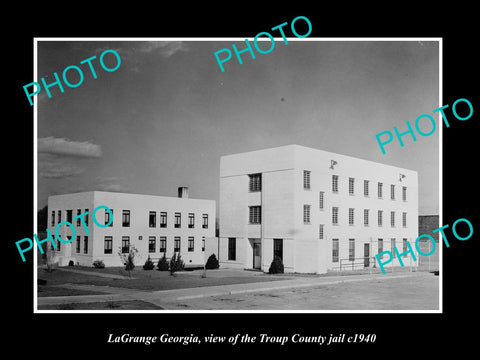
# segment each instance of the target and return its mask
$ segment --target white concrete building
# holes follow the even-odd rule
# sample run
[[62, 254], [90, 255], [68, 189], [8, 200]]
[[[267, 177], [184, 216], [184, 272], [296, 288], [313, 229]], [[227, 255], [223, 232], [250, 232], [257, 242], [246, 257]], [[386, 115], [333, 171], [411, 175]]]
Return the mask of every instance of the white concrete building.
[[[405, 169], [296, 145], [290, 145], [274, 148], [224, 156], [220, 159], [220, 193], [219, 214], [220, 218], [219, 259], [222, 267], [227, 267], [268, 270], [275, 253], [282, 258], [286, 272], [313, 273], [323, 273], [331, 269], [357, 269], [377, 265], [373, 257], [378, 253], [396, 247], [402, 252], [408, 240], [413, 246], [418, 233], [418, 181], [416, 172]], [[413, 262], [409, 254], [402, 259], [406, 267]], [[391, 264], [399, 266], [396, 258]]]
[[[188, 199], [188, 188], [181, 187], [179, 191], [179, 197], [169, 197], [96, 191], [50, 196], [48, 200], [48, 228], [54, 236], [57, 224], [66, 221], [72, 223], [76, 233], [74, 239], [69, 243], [62, 243], [56, 239], [57, 249], [56, 259], [60, 266], [68, 265], [71, 260], [76, 265], [91, 266], [95, 260], [102, 260], [106, 266], [122, 266], [118, 252], [128, 253], [130, 246], [134, 245], [138, 252], [135, 257], [135, 266], [142, 266], [149, 255], [155, 263], [165, 253], [168, 259], [175, 253], [179, 253], [187, 266], [203, 266], [205, 259], [205, 243], [215, 236], [215, 200]], [[94, 209], [100, 206], [106, 206], [112, 211], [113, 220], [110, 226], [102, 227], [95, 225], [92, 218]], [[96, 221], [103, 225], [110, 223], [109, 214], [104, 208], [99, 208], [95, 215]], [[69, 226], [63, 225], [57, 228], [62, 239], [71, 238], [73, 231]], [[88, 215], [84, 217], [88, 232], [81, 223], [81, 218], [73, 219], [78, 215], [88, 211]]]

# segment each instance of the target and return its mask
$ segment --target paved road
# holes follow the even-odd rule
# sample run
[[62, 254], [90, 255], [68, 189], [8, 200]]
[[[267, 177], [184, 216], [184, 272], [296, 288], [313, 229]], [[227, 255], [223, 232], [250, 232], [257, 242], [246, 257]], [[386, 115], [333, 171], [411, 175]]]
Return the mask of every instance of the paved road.
[[[210, 298], [243, 296], [260, 292], [267, 293], [276, 292], [274, 293], [288, 292], [297, 289], [317, 288], [323, 286], [345, 283], [372, 282], [382, 282], [387, 284], [395, 279], [404, 279], [411, 278], [408, 282], [418, 281], [423, 283], [427, 278], [432, 280], [433, 274], [420, 272], [407, 273], [350, 275], [342, 276], [312, 277], [296, 277], [292, 279], [242, 284], [228, 285], [157, 291], [141, 291], [130, 289], [88, 285], [71, 284], [62, 286], [78, 289], [105, 292], [105, 295], [91, 295], [44, 297], [37, 297], [37, 306], [56, 304], [109, 301], [140, 300], [154, 304], [168, 310], [175, 310], [188, 308], [193, 310], [204, 309], [221, 309], [221, 304], [207, 299]], [[288, 306], [295, 306], [300, 305], [288, 301]], [[265, 303], [265, 311], [269, 305]], [[435, 277], [437, 284], [439, 277]], [[391, 290], [395, 288], [390, 286]]]

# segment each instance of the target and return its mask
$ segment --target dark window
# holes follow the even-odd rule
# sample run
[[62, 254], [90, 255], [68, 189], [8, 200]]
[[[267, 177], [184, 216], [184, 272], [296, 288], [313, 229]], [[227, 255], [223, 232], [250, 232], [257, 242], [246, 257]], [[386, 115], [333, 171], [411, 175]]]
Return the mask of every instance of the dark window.
[[205, 237], [202, 237], [202, 252], [206, 251], [205, 250]]
[[84, 254], [88, 254], [88, 236], [84, 236]]
[[67, 214], [67, 219], [66, 221], [70, 223], [72, 223], [73, 214], [73, 210], [66, 210]]
[[149, 236], [149, 241], [148, 248], [149, 253], [154, 253], [156, 249], [156, 241], [155, 236]]
[[354, 178], [349, 178], [349, 193], [350, 195], [354, 195]]
[[310, 210], [311, 206], [309, 205], [304, 204], [303, 207], [303, 220], [304, 224], [310, 224]]
[[156, 227], [156, 212], [154, 211], [150, 211], [149, 214], [149, 227], [152, 228]]
[[228, 260], [232, 260], [232, 261], [236, 260], [236, 238], [228, 238]]
[[81, 217], [78, 216], [81, 215], [81, 209], [77, 209], [77, 224], [76, 222], [77, 227], [80, 227], [81, 225]]
[[174, 237], [174, 252], [180, 252], [181, 240], [181, 238], [179, 237]]
[[339, 240], [337, 239], [332, 239], [332, 262], [338, 262], [339, 260]]
[[193, 252], [194, 250], [194, 237], [188, 237], [188, 250], [189, 252]]
[[355, 257], [355, 239], [349, 239], [349, 261], [354, 261]]
[[261, 206], [250, 206], [249, 209], [249, 223], [252, 224], [260, 224], [261, 222]]
[[407, 187], [402, 187], [402, 199], [403, 201], [407, 201]]
[[113, 239], [112, 236], [105, 236], [104, 239], [104, 254], [112, 254]]
[[259, 174], [253, 174], [249, 175], [249, 191], [252, 192], [261, 191], [262, 187], [262, 177], [261, 173], [257, 173]]
[[121, 252], [125, 254], [125, 253], [129, 253], [130, 247], [130, 240], [129, 236], [122, 236], [122, 241]]
[[395, 185], [392, 184], [391, 187], [391, 200], [395, 200]]
[[310, 176], [311, 172], [306, 170], [304, 170], [303, 173], [303, 185], [304, 189], [310, 189]]
[[165, 212], [161, 212], [160, 215], [160, 227], [163, 228], [167, 227], [167, 213]]
[[378, 197], [379, 199], [383, 198], [383, 183], [379, 182], [378, 185]]
[[275, 256], [281, 257], [279, 258], [283, 260], [283, 239], [274, 239], [273, 248], [273, 254], [274, 258], [275, 258]]
[[334, 193], [338, 193], [338, 175], [332, 175], [332, 192]]
[[188, 228], [194, 228], [194, 220], [195, 218], [194, 213], [189, 213], [188, 216]]
[[61, 221], [61, 210], [58, 210], [58, 225]]
[[76, 253], [80, 253], [81, 245], [81, 237], [79, 236], [77, 236], [76, 243]]
[[[113, 225], [113, 211], [111, 208], [109, 213], [105, 208], [105, 224], [103, 225], [107, 225], [107, 223], [109, 227], [112, 227]], [[110, 215], [110, 211], [112, 215], [111, 217]]]
[[130, 210], [123, 210], [122, 213], [122, 226], [125, 227], [129, 227], [130, 225]]
[[322, 191], [323, 192], [319, 192], [319, 209], [322, 210], [324, 209], [324, 192]]
[[167, 243], [166, 237], [162, 236], [161, 238], [160, 236], [160, 250], [158, 251], [162, 252], [166, 252], [166, 241]]
[[175, 222], [174, 227], [176, 228], [180, 228], [181, 226], [181, 213], [175, 213]]
[[208, 214], [203, 214], [202, 217], [203, 222], [202, 227], [202, 228], [207, 229], [208, 227]]
[[51, 211], [51, 226], [55, 226], [55, 211], [53, 211], [55, 210]]

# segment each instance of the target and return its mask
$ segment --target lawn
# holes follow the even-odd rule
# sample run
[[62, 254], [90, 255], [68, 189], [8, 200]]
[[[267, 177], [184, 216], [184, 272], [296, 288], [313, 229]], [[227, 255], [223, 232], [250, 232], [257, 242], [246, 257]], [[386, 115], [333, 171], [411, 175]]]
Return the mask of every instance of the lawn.
[[147, 302], [138, 300], [133, 300], [129, 301], [114, 301], [100, 302], [78, 303], [67, 303], [56, 305], [45, 305], [37, 307], [40, 310], [140, 310], [138, 309], [147, 310], [163, 310], [163, 308]]
[[[143, 291], [152, 291], [200, 287], [259, 282], [278, 280], [285, 280], [286, 276], [277, 276], [265, 274], [242, 272], [227, 276], [221, 276], [223, 270], [207, 270], [207, 277], [201, 277], [202, 272], [184, 272], [176, 273], [173, 277], [169, 272], [154, 270], [145, 270], [141, 267], [135, 268], [131, 273], [131, 278], [128, 278], [128, 272], [123, 267], [119, 267], [99, 269], [86, 267], [77, 266], [73, 268], [69, 267], [66, 270], [77, 270], [91, 272], [92, 275], [67, 271], [62, 271], [61, 268], [49, 273], [42, 269], [38, 269], [38, 278], [47, 281], [47, 285], [38, 285], [38, 296], [60, 296], [98, 294], [98, 292], [91, 292], [81, 293], [77, 290], [61, 288], [61, 284], [84, 284], [96, 286], [105, 286], [140, 290]], [[109, 274], [126, 276], [126, 278], [120, 279], [97, 276], [99, 274]]]

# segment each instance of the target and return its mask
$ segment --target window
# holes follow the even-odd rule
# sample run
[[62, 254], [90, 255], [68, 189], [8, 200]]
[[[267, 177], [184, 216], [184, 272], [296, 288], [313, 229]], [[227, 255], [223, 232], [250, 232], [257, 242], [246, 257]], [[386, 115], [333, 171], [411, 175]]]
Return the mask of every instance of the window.
[[194, 250], [194, 237], [188, 237], [188, 252], [193, 252]]
[[349, 225], [354, 225], [354, 208], [349, 208]]
[[156, 227], [156, 212], [154, 211], [150, 211], [149, 214], [149, 227], [152, 228]]
[[151, 253], [155, 253], [156, 249], [156, 240], [155, 236], [149, 236], [148, 248], [148, 252]]
[[393, 211], [391, 211], [391, 227], [395, 227], [395, 212]]
[[379, 227], [383, 226], [383, 212], [382, 210], [378, 210], [378, 225]]
[[349, 178], [349, 195], [354, 195], [354, 178]]
[[310, 171], [304, 170], [303, 173], [303, 185], [304, 189], [310, 189]]
[[88, 254], [88, 236], [84, 236], [84, 254]]
[[408, 249], [407, 240], [407, 238], [403, 238], [403, 251], [404, 255], [403, 256], [404, 258], [408, 256], [407, 255], [406, 253]]
[[236, 261], [236, 238], [228, 238], [228, 260], [234, 261], [235, 259]]
[[354, 261], [355, 257], [355, 239], [349, 239], [349, 261]]
[[384, 252], [383, 251], [383, 239], [379, 238], [378, 241], [378, 253]]
[[367, 197], [369, 196], [369, 182], [368, 180], [364, 180], [364, 196]]
[[322, 210], [324, 209], [324, 192], [322, 191], [320, 192], [319, 193], [319, 209]]
[[332, 207], [332, 224], [337, 225], [338, 223], [338, 207]]
[[252, 224], [260, 224], [261, 222], [261, 206], [250, 206], [249, 209], [249, 223]]
[[393, 255], [393, 258], [396, 258], [396, 254], [395, 250], [396, 244], [396, 240], [395, 238], [391, 238], [391, 251]]
[[[54, 210], [52, 211], [51, 212], [51, 226], [55, 226], [55, 210]], [[77, 225], [78, 227], [78, 222]]]
[[337, 239], [332, 239], [332, 262], [338, 262], [339, 260], [339, 240]]
[[202, 215], [202, 219], [203, 223], [202, 224], [202, 228], [207, 229], [208, 227], [208, 214], [204, 214]]
[[395, 200], [395, 185], [392, 184], [391, 187], [391, 200]]
[[369, 226], [369, 209], [364, 209], [364, 226]]
[[160, 247], [159, 251], [162, 252], [166, 252], [166, 247], [167, 243], [166, 245], [167, 240], [165, 236], [161, 236], [160, 239]]
[[383, 198], [383, 183], [379, 182], [378, 185], [378, 198], [381, 199]]
[[332, 175], [332, 192], [334, 193], [338, 193], [338, 175]]
[[194, 228], [194, 213], [189, 213], [188, 216], [188, 228]]
[[324, 238], [324, 224], [319, 224], [319, 240], [323, 240]]
[[402, 199], [403, 201], [407, 201], [407, 187], [403, 186], [402, 189]]
[[112, 254], [113, 239], [112, 236], [105, 236], [104, 239], [104, 254]]
[[304, 224], [310, 224], [310, 210], [311, 206], [309, 205], [303, 205], [303, 220]]
[[105, 208], [105, 225], [110, 224], [108, 225], [109, 227], [113, 226], [113, 211], [111, 208], [110, 210], [112, 214], [112, 218], [111, 219], [110, 214]]
[[162, 228], [166, 228], [167, 226], [167, 213], [165, 212], [161, 212], [160, 215], [160, 227]]
[[177, 236], [175, 237], [174, 238], [174, 252], [180, 252], [181, 242], [181, 238]]
[[81, 237], [79, 236], [77, 236], [76, 241], [76, 253], [80, 253], [81, 245]]
[[122, 213], [122, 226], [125, 227], [129, 227], [130, 225], [130, 210], [123, 210]]
[[273, 248], [273, 253], [274, 259], [276, 255], [277, 256], [281, 259], [283, 260], [283, 239], [274, 239]]
[[70, 223], [72, 223], [72, 216], [73, 210], [66, 210], [67, 214], [67, 218], [66, 221]]
[[202, 237], [202, 252], [206, 251], [205, 250], [205, 237]]
[[[56, 251], [60, 251], [61, 249], [61, 241], [59, 240], [55, 242], [56, 244]], [[55, 240], [55, 236], [52, 236], [54, 240]]]
[[253, 174], [249, 175], [249, 190], [250, 192], [254, 192], [261, 191], [262, 187], [262, 174], [260, 173], [256, 174]]
[[176, 228], [180, 228], [181, 226], [181, 213], [176, 212], [174, 216], [175, 216], [175, 220], [174, 227]]
[[58, 225], [61, 221], [61, 210], [58, 210]]
[[80, 214], [81, 216], [81, 209], [77, 209], [77, 219], [76, 226], [79, 227], [81, 226], [81, 220], [79, 216]]
[[404, 212], [402, 214], [402, 225], [403, 227], [407, 227], [407, 214], [408, 213]]
[[130, 243], [130, 237], [128, 236], [122, 236], [122, 240], [121, 251], [123, 253], [129, 253]]

